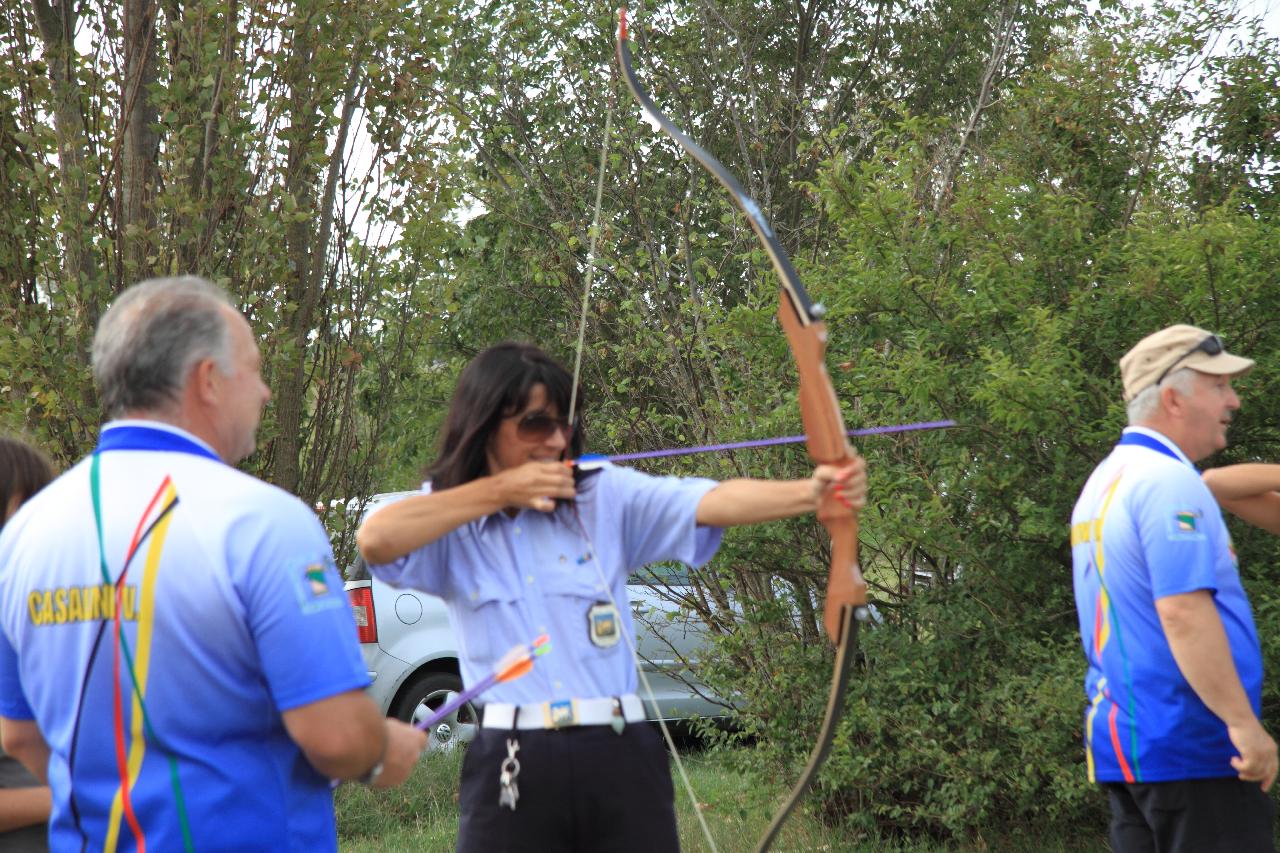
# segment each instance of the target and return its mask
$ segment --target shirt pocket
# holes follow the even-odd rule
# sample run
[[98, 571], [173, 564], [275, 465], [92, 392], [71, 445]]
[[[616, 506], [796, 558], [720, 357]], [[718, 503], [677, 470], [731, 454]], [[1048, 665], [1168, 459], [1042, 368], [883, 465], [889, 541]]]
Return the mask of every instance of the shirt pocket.
[[462, 623], [458, 627], [458, 640], [463, 656], [477, 665], [487, 667], [495, 663], [498, 656], [504, 654], [515, 642], [507, 642], [512, 631], [519, 631], [522, 624], [518, 610], [517, 595], [506, 586], [493, 578], [482, 578], [473, 581], [457, 600], [457, 611]]
[[608, 590], [601, 581], [595, 568], [590, 563], [545, 571], [542, 581], [550, 608], [556, 615], [556, 620], [568, 636], [576, 657], [587, 660], [591, 656], [611, 656], [627, 645], [621, 633], [632, 630], [625, 617], [628, 600], [624, 591], [617, 599], [615, 611]]

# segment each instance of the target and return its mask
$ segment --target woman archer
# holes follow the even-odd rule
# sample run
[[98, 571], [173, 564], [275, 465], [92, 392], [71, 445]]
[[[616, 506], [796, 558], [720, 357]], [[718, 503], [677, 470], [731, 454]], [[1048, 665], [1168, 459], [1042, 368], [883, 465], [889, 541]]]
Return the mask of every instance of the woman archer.
[[526, 677], [494, 686], [487, 696], [479, 731], [465, 756], [460, 785], [459, 852], [502, 851], [678, 851], [673, 791], [666, 752], [637, 695], [626, 581], [631, 572], [655, 561], [676, 560], [698, 567], [714, 556], [724, 528], [813, 513], [829, 490], [854, 514], [865, 504], [866, 474], [862, 457], [842, 469], [819, 464], [809, 478], [786, 481], [658, 477], [607, 464], [591, 472], [576, 471], [563, 459], [579, 459], [587, 443], [582, 424], [567, 422], [573, 381], [566, 371], [533, 345], [505, 342], [481, 352], [461, 373], [443, 428], [440, 451], [423, 492], [388, 506], [371, 516], [358, 532], [357, 542], [374, 575], [392, 585], [419, 589], [445, 599], [459, 643], [463, 681], [477, 683], [507, 649], [547, 633], [553, 648]]

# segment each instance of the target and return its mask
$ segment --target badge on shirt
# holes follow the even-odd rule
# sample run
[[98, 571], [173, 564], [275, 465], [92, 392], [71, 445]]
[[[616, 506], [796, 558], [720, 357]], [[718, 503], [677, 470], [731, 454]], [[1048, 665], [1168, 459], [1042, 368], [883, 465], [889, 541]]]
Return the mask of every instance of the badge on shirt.
[[1167, 533], [1167, 538], [1172, 541], [1179, 540], [1202, 540], [1206, 538], [1204, 530], [1204, 517], [1202, 512], [1194, 507], [1186, 509], [1175, 509], [1168, 524]]
[[590, 638], [593, 644], [601, 648], [607, 648], [616, 645], [621, 637], [621, 630], [618, 609], [611, 602], [597, 602], [587, 610], [588, 625]]
[[303, 613], [310, 614], [328, 610], [343, 606], [343, 598], [334, 592], [341, 587], [333, 582], [336, 578], [336, 570], [331, 559], [323, 558], [294, 570], [294, 587], [299, 607]]

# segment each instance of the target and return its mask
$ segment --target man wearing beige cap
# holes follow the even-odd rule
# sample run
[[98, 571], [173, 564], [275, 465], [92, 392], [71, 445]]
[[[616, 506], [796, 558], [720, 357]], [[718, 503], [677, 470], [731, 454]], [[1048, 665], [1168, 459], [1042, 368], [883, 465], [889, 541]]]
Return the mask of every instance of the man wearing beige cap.
[[1071, 529], [1075, 597], [1087, 662], [1084, 737], [1089, 778], [1107, 789], [1112, 810], [1111, 839], [1115, 851], [1273, 851], [1273, 807], [1266, 793], [1277, 775], [1277, 747], [1259, 721], [1262, 671], [1259, 641], [1222, 513], [1193, 465], [1226, 446], [1226, 432], [1239, 403], [1231, 381], [1253, 367], [1251, 360], [1227, 353], [1219, 337], [1196, 327], [1177, 324], [1142, 339], [1119, 361], [1129, 422], [1116, 448], [1094, 469], [1073, 510]]

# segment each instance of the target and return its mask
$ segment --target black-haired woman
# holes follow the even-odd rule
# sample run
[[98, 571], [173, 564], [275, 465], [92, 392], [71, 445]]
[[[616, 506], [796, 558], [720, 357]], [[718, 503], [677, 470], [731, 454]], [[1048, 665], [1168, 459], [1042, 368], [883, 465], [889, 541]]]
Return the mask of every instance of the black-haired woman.
[[476, 683], [511, 648], [546, 633], [553, 647], [525, 678], [497, 685], [486, 695], [481, 727], [463, 762], [457, 850], [469, 853], [504, 851], [677, 851], [673, 790], [665, 750], [638, 697], [626, 583], [629, 573], [649, 563], [674, 559], [697, 567], [712, 558], [725, 528], [812, 513], [830, 489], [855, 513], [865, 501], [866, 475], [862, 458], [847, 467], [818, 466], [810, 478], [791, 481], [657, 477], [608, 464], [584, 477], [564, 461], [581, 457], [585, 447], [583, 424], [567, 422], [573, 380], [566, 371], [535, 346], [509, 342], [486, 349], [468, 364], [458, 381], [424, 493], [392, 504], [370, 517], [358, 533], [358, 544], [374, 575], [391, 584], [420, 589], [445, 599], [459, 640], [463, 682]]
[[[14, 853], [34, 853], [47, 850], [47, 823], [51, 809], [50, 788], [44, 786], [14, 759], [0, 752], [0, 849]], [[54, 478], [53, 466], [41, 451], [15, 438], [0, 435], [0, 530], [21, 506]]]

